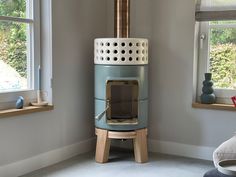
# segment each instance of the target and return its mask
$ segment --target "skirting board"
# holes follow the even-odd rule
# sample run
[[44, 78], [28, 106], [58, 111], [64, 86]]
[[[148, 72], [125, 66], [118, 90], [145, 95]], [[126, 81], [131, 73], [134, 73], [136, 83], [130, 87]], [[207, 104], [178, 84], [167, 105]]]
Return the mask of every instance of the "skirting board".
[[[17, 177], [45, 167], [49, 166], [62, 161], [70, 158], [79, 154], [85, 153], [95, 149], [96, 138], [92, 138], [87, 140], [71, 145], [58, 149], [54, 150], [20, 161], [10, 164], [4, 166], [0, 166], [0, 176], [7, 177]], [[194, 158], [208, 160], [212, 161], [212, 155], [215, 148], [211, 147], [207, 147], [190, 145], [172, 142], [154, 140], [149, 138], [148, 143], [149, 152], [155, 152], [181, 156]], [[132, 145], [131, 141], [127, 141], [123, 142], [119, 141], [113, 141], [112, 144], [113, 146], [132, 149]]]
[[9, 164], [2, 166], [0, 166], [0, 176], [3, 177], [17, 177], [31, 172], [48, 166], [52, 165], [70, 158], [75, 156], [79, 154], [85, 153], [91, 151], [95, 149], [95, 142], [96, 144], [95, 138], [93, 138], [74, 144], [54, 150], [44, 153], [38, 155], [24, 160]]
[[213, 155], [213, 153], [215, 149], [214, 147], [209, 147], [192, 145], [177, 143], [175, 142], [161, 141], [149, 139], [148, 145], [149, 147], [149, 151], [152, 152], [157, 152], [161, 153], [174, 155], [193, 158], [199, 159], [212, 161]]
[[[178, 143], [174, 142], [162, 141], [152, 139], [148, 139], [148, 146], [149, 152], [152, 152], [161, 153], [173, 155], [186, 157], [199, 159], [212, 161], [212, 158], [213, 152], [215, 149], [214, 147], [210, 147], [191, 145]], [[116, 142], [112, 142], [112, 146], [123, 148], [127, 148], [129, 149], [133, 148], [132, 146], [132, 142], [130, 141], [126, 142], [128, 141], [123, 142], [121, 141], [114, 141]]]

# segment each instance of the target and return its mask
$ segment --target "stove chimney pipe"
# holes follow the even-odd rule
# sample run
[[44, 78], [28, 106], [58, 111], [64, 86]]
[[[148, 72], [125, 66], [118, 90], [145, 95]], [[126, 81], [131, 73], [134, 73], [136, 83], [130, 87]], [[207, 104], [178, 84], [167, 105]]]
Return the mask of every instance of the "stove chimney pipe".
[[115, 4], [114, 21], [114, 33], [115, 37], [120, 38], [128, 38], [130, 35], [130, 0], [115, 0]]

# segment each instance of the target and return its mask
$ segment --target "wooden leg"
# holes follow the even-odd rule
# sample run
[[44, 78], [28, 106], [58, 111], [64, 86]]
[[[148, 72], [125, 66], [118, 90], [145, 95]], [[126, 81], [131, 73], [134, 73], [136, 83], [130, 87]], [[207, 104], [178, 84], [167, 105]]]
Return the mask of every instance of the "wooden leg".
[[108, 161], [110, 146], [110, 139], [108, 137], [108, 130], [98, 129], [96, 129], [97, 138], [96, 153], [95, 158], [96, 162], [101, 163], [106, 163]]
[[141, 130], [136, 130], [136, 138], [134, 138], [133, 143], [134, 143], [134, 147], [135, 161], [139, 163], [144, 163], [148, 161], [147, 143], [147, 129], [143, 129]]

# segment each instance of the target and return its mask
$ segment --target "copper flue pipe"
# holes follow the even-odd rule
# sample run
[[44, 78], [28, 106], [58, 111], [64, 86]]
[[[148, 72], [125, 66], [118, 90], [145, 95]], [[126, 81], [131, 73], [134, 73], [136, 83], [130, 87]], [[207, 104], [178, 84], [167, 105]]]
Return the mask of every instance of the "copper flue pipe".
[[114, 21], [114, 33], [115, 37], [120, 38], [128, 38], [130, 35], [130, 0], [115, 0], [115, 4]]

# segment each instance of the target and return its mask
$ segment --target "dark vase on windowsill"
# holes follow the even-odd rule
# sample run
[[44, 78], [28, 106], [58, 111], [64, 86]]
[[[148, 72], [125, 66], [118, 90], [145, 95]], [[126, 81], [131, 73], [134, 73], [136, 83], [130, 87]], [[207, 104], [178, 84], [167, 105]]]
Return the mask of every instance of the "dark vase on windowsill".
[[203, 92], [201, 96], [201, 103], [206, 104], [212, 104], [216, 102], [216, 98], [214, 93], [213, 84], [212, 77], [212, 73], [205, 73], [205, 80], [203, 81], [203, 85], [202, 92]]

